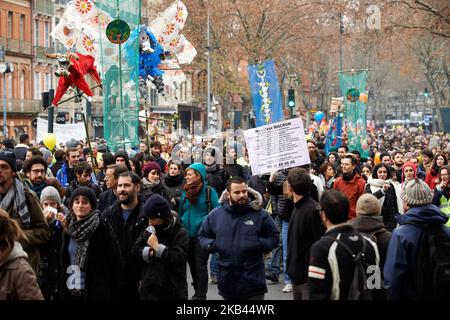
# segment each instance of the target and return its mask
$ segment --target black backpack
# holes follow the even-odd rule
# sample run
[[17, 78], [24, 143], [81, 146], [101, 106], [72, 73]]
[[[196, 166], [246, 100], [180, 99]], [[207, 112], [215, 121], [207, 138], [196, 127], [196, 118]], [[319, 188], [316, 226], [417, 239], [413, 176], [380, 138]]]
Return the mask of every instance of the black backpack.
[[347, 300], [373, 300], [373, 297], [371, 291], [367, 286], [367, 269], [369, 265], [366, 260], [367, 257], [366, 253], [367, 245], [367, 241], [361, 234], [357, 237], [362, 240], [363, 244], [363, 248], [360, 252], [355, 254], [345, 243], [340, 240], [336, 238], [330, 237], [325, 237], [337, 242], [352, 258], [354, 263], [354, 269], [352, 281], [350, 286], [348, 295]]
[[415, 268], [413, 271], [413, 285], [417, 299], [450, 299], [450, 238], [444, 230], [445, 226], [434, 226], [422, 225], [411, 223], [422, 229], [422, 234], [419, 241]]

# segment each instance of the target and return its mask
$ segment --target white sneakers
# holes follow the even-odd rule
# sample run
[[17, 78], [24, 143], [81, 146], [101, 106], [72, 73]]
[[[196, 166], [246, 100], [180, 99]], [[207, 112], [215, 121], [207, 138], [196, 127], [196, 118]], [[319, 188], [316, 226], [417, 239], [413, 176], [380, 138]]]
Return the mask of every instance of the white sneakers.
[[287, 293], [293, 292], [293, 289], [292, 284], [286, 284], [282, 290], [282, 292]]

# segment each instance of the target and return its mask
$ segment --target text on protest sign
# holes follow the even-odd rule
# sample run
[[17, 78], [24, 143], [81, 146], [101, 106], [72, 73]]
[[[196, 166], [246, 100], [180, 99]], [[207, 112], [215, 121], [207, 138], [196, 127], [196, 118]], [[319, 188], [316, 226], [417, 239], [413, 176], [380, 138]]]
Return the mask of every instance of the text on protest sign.
[[248, 151], [250, 163], [253, 175], [259, 175], [269, 173], [274, 170], [280, 170], [299, 166], [311, 163], [310, 162], [303, 125], [299, 118], [289, 120], [255, 128], [244, 131], [244, 135]]

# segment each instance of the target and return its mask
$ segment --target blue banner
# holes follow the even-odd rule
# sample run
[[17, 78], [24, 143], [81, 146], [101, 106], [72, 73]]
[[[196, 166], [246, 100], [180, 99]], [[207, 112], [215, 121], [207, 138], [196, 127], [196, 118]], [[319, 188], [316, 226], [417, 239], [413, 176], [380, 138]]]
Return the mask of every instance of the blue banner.
[[282, 107], [282, 101], [275, 66], [274, 59], [268, 60], [260, 64], [249, 65], [248, 70], [251, 94], [252, 96], [253, 108], [256, 118], [256, 127], [257, 127], [284, 120], [284, 117]]
[[342, 114], [339, 112], [337, 112], [336, 115], [333, 120], [326, 137], [325, 146], [325, 153], [328, 155], [332, 147], [333, 148], [337, 148], [341, 146], [342, 142]]

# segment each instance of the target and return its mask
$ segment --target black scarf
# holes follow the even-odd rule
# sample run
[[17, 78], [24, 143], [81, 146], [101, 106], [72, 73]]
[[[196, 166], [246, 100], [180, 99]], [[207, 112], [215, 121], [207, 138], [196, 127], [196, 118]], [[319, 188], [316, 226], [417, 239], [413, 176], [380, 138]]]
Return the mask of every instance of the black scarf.
[[347, 182], [352, 180], [355, 176], [357, 172], [356, 171], [355, 169], [352, 173], [348, 174], [343, 174], [343, 176], [342, 176], [344, 181], [348, 181]]
[[215, 163], [211, 165], [206, 165], [205, 163], [206, 170], [209, 172], [215, 172], [217, 169], [217, 164]]
[[89, 215], [78, 221], [73, 213], [70, 216], [66, 233], [77, 242], [77, 248], [75, 261], [76, 265], [83, 269], [85, 268], [87, 257], [87, 253], [91, 236], [97, 228], [100, 222], [100, 218], [99, 211], [92, 211]]
[[183, 184], [184, 177], [182, 175], [178, 175], [174, 176], [167, 175], [164, 180], [165, 185], [169, 187], [175, 187], [179, 186]]

